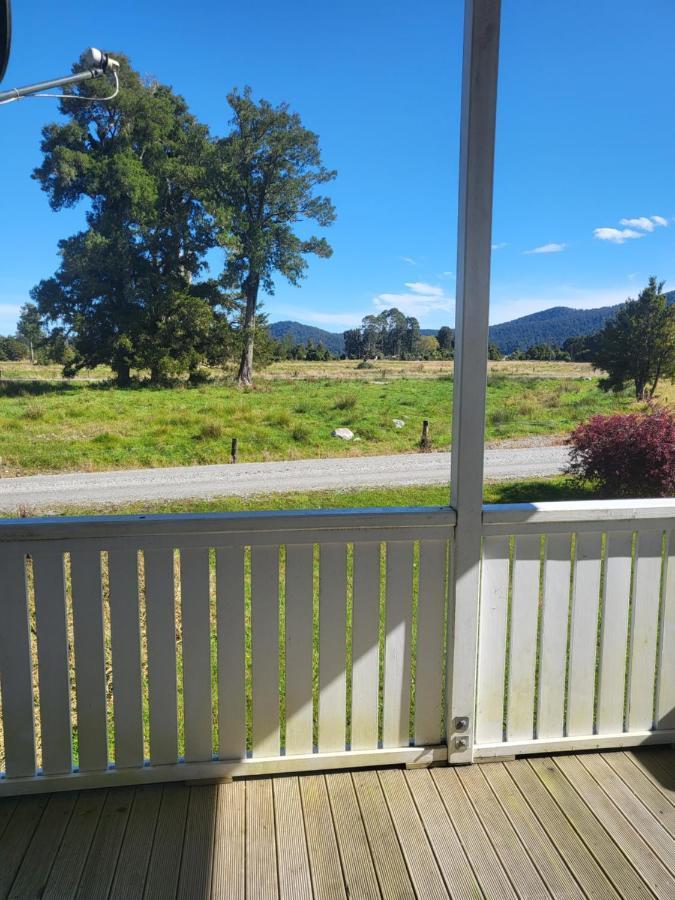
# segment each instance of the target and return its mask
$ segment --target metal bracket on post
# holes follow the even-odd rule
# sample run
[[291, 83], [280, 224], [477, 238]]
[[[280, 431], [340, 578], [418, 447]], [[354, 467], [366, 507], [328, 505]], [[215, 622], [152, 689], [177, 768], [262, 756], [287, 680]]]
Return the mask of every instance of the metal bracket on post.
[[473, 761], [480, 575], [484, 441], [485, 419], [494, 154], [500, 15], [500, 0], [466, 0], [460, 148], [458, 247], [452, 454], [451, 459], [451, 503], [457, 514], [452, 573], [448, 660], [448, 758], [450, 763], [469, 763]]

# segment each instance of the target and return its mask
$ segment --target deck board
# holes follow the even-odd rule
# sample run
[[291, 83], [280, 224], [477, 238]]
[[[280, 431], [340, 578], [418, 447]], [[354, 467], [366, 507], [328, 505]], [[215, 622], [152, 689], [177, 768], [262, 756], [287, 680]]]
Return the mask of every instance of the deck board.
[[669, 750], [652, 749], [627, 753], [618, 751], [526, 759], [458, 769], [448, 768], [411, 771], [388, 769], [244, 780], [229, 784], [125, 788], [23, 797], [0, 804], [0, 898], [28, 897], [59, 898], [133, 897], [250, 898], [305, 900], [312, 898], [415, 898], [530, 897], [577, 898], [669, 898], [675, 896], [673, 817], [675, 813], [675, 755]]

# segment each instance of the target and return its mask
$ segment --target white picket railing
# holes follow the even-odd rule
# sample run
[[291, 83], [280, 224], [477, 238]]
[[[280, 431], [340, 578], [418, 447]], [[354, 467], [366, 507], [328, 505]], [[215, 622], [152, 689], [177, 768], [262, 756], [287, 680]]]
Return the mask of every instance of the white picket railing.
[[0, 747], [5, 759], [0, 794], [126, 783], [444, 759], [443, 716], [447, 574], [454, 515], [448, 508], [325, 512], [23, 520], [0, 523], [0, 682], [3, 726]]
[[487, 506], [483, 513], [483, 546], [474, 758], [597, 747], [616, 747], [675, 740], [675, 500], [655, 500], [500, 506]]

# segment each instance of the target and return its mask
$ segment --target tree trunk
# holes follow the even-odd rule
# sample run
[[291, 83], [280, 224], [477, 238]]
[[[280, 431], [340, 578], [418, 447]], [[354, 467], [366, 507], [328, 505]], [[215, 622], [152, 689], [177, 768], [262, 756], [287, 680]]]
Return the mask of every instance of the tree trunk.
[[243, 342], [241, 359], [237, 379], [237, 383], [241, 386], [251, 386], [253, 382], [253, 358], [257, 301], [259, 279], [255, 276], [248, 274], [245, 284], [246, 305], [243, 326]]
[[116, 370], [117, 385], [120, 387], [127, 387], [131, 384], [130, 366], [123, 363], [118, 363]]

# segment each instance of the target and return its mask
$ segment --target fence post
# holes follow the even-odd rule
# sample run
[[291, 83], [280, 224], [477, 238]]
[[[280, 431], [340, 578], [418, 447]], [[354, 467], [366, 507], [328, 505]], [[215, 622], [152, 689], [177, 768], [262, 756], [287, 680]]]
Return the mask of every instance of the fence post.
[[485, 416], [494, 153], [500, 14], [500, 0], [466, 0], [460, 146], [458, 245], [452, 459], [451, 464], [451, 503], [457, 514], [453, 563], [450, 585], [450, 607], [448, 647], [448, 758], [450, 763], [471, 763], [473, 757], [479, 602]]

